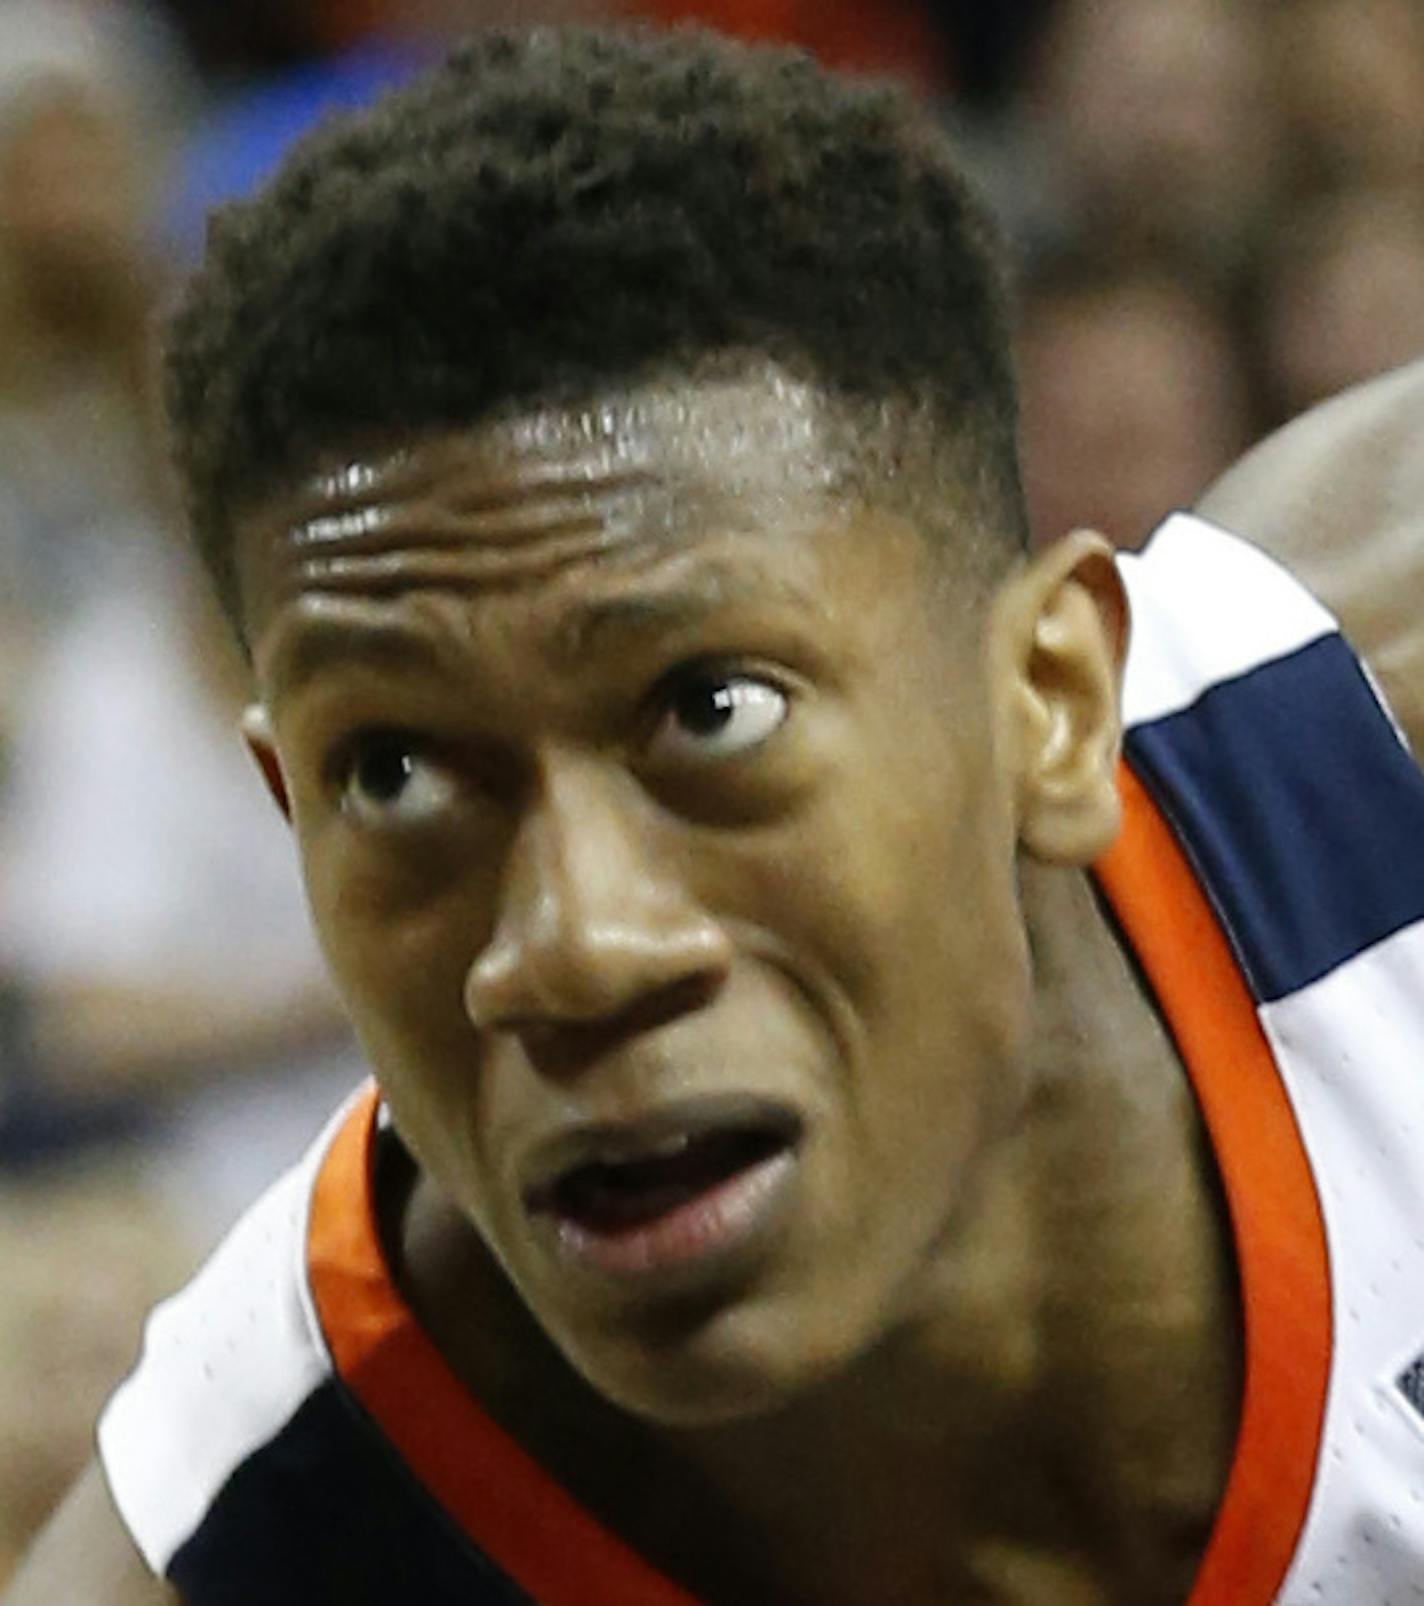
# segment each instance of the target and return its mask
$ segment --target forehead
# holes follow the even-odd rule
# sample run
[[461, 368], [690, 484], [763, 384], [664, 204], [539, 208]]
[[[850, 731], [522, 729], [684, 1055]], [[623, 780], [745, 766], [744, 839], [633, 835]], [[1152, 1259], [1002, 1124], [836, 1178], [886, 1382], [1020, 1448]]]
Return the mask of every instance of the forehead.
[[846, 517], [854, 500], [849, 479], [858, 439], [850, 422], [817, 388], [773, 371], [736, 379], [666, 382], [605, 395], [582, 406], [534, 407], [473, 429], [419, 435], [379, 451], [334, 458], [307, 479], [257, 508], [239, 523], [237, 555], [250, 637], [260, 659], [262, 638], [293, 614], [338, 599], [372, 604], [423, 588], [487, 595], [558, 589], [671, 564], [684, 569], [702, 553], [724, 593], [730, 582], [724, 538], [749, 532], [763, 538]]

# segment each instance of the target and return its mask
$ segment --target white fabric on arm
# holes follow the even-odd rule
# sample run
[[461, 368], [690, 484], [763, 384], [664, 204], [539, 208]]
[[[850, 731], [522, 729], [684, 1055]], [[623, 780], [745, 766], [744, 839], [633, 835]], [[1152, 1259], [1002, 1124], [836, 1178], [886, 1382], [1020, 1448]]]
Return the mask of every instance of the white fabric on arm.
[[278, 1433], [332, 1369], [309, 1294], [305, 1249], [313, 1179], [349, 1107], [343, 1106], [297, 1167], [281, 1178], [241, 1220], [191, 1283], [155, 1310], [148, 1322], [139, 1365], [114, 1395], [98, 1423], [98, 1452], [118, 1510], [149, 1567], [159, 1575], [194, 1531], [234, 1470]]
[[[1281, 584], [1285, 573], [1267, 554], [1192, 514], [1174, 514], [1159, 528], [1142, 554], [1122, 554], [1117, 561], [1128, 591], [1133, 623], [1124, 684], [1124, 723], [1129, 727], [1163, 718], [1191, 706], [1204, 691], [1300, 649], [1338, 629], [1336, 619], [1300, 586]], [[1208, 621], [1206, 628], [1184, 628], [1183, 621]]]

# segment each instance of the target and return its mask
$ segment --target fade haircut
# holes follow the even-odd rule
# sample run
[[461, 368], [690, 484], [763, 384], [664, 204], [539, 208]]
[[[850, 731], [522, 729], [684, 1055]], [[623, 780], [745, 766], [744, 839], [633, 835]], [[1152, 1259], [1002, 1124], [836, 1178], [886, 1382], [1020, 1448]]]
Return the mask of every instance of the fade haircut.
[[243, 630], [234, 549], [235, 516], [340, 450], [480, 422], [517, 405], [575, 404], [606, 388], [740, 354], [768, 359], [839, 400], [918, 420], [950, 455], [960, 503], [951, 520], [967, 546], [990, 546], [1006, 568], [1026, 539], [1016, 451], [1016, 397], [994, 232], [927, 113], [892, 87], [833, 76], [796, 51], [738, 44], [702, 29], [626, 29], [480, 33], [431, 73], [366, 110], [334, 120], [300, 143], [263, 193], [212, 218], [206, 256], [168, 327], [164, 394], [193, 533], [230, 617]]

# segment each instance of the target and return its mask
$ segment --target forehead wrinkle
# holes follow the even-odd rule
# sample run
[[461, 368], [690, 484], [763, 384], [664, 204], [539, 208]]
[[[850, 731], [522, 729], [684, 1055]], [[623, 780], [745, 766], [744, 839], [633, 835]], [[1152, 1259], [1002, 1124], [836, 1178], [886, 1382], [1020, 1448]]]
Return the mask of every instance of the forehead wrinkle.
[[[649, 493], [742, 496], [754, 489], [766, 492], [766, 450], [774, 448], [777, 489], [789, 474], [801, 490], [827, 492], [838, 475], [829, 459], [824, 398], [815, 389], [772, 370], [759, 385], [706, 381], [695, 387], [700, 410], [681, 392], [650, 385], [596, 406], [539, 409], [487, 424], [475, 432], [457, 431], [372, 457], [330, 465], [307, 479], [288, 506], [284, 543], [297, 550], [316, 548], [342, 555], [388, 549], [398, 540], [457, 541], [473, 533], [493, 545], [505, 531], [514, 543], [534, 526], [602, 517], [609, 522], [610, 504], [646, 500]], [[703, 481], [705, 448], [715, 443], [721, 457], [710, 482]], [[680, 465], [664, 461], [669, 440], [680, 442]]]
[[484, 473], [447, 474], [435, 488], [416, 490], [375, 482], [366, 496], [307, 497], [293, 511], [284, 529], [286, 544], [296, 556], [319, 555], [332, 558], [380, 555], [409, 546], [451, 546], [473, 542], [495, 549], [514, 546], [546, 531], [551, 535], [595, 530], [614, 522], [614, 508], [648, 493], [656, 478], [647, 472], [593, 473], [569, 466], [495, 483]]
[[582, 529], [553, 532], [517, 553], [488, 549], [477, 543], [463, 542], [457, 545], [397, 544], [391, 550], [349, 554], [311, 554], [292, 567], [286, 586], [288, 594], [317, 593], [385, 598], [407, 593], [442, 589], [468, 596], [514, 593], [608, 552], [610, 544], [601, 525]]
[[462, 518], [443, 513], [444, 530], [432, 530], [433, 520], [405, 515], [355, 539], [300, 546], [289, 540], [279, 564], [265, 574], [265, 590], [255, 598], [261, 611], [279, 608], [306, 595], [383, 599], [438, 589], [468, 596], [513, 594], [591, 562], [622, 562], [665, 547], [676, 539], [670, 520], [647, 507], [646, 496], [631, 486], [607, 493], [612, 506], [597, 507], [571, 501], [563, 508], [528, 506], [514, 510], [518, 523], [507, 514], [492, 515], [501, 523], [494, 533], [483, 523], [486, 513]]
[[[255, 505], [247, 517], [239, 555], [245, 609], [250, 619], [268, 617], [305, 593], [392, 597], [430, 586], [507, 593], [577, 563], [581, 541], [593, 557], [738, 526], [768, 528], [788, 515], [823, 517], [847, 496], [842, 430], [829, 428], [824, 396], [774, 370], [730, 381], [711, 376], [671, 388], [664, 382], [605, 397], [585, 408], [554, 406], [411, 441], [352, 460], [339, 459], [301, 485]], [[481, 556], [500, 567], [480, 568]]]
[[552, 437], [485, 427], [472, 430], [451, 430], [398, 446], [394, 450], [323, 469], [307, 478], [293, 493], [294, 509], [338, 514], [383, 501], [398, 501], [432, 495], [465, 508], [495, 507], [521, 499], [530, 492], [612, 488], [636, 482], [650, 473], [646, 461], [625, 451], [616, 454], [587, 440], [558, 449]]

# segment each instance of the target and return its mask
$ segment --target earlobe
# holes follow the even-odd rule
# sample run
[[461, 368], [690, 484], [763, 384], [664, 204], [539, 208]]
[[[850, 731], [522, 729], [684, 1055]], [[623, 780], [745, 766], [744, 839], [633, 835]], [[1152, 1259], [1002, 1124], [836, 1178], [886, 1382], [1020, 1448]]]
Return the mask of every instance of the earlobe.
[[1047, 863], [1084, 867], [1091, 863], [1111, 844], [1121, 820], [1116, 774], [1121, 735], [1119, 689], [1128, 631], [1127, 602], [1109, 544], [1099, 536], [1080, 531], [1045, 551], [1018, 581], [1016, 645], [1010, 666], [1020, 841], [1029, 853]]
[[263, 777], [269, 791], [284, 817], [290, 822], [291, 816], [290, 797], [277, 750], [270, 720], [265, 707], [254, 703], [244, 710], [240, 722], [242, 736]]

